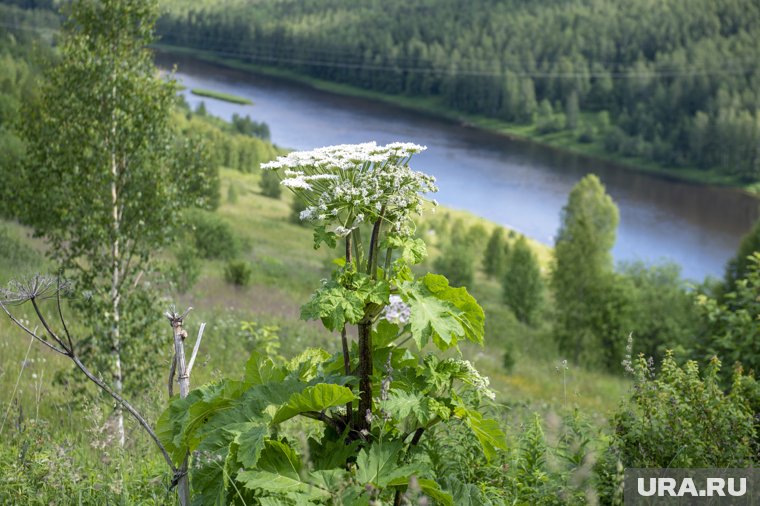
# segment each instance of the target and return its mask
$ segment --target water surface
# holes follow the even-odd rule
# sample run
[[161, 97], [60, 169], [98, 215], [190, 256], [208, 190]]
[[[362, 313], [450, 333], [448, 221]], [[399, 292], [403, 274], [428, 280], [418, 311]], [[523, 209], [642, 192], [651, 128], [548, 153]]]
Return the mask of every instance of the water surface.
[[[617, 261], [675, 262], [681, 265], [683, 276], [699, 280], [708, 275], [721, 276], [726, 262], [734, 253], [742, 236], [760, 215], [757, 200], [739, 191], [673, 181], [640, 173], [615, 165], [500, 136], [383, 104], [317, 91], [305, 86], [224, 68], [182, 57], [157, 55], [157, 63], [165, 67], [178, 63], [177, 78], [188, 88], [182, 92], [193, 108], [203, 101], [210, 113], [228, 119], [236, 112], [269, 124], [273, 141], [280, 146], [296, 149], [306, 149], [335, 144], [375, 141], [385, 143], [400, 140], [426, 145], [429, 150], [415, 157], [413, 168], [436, 175], [440, 189], [437, 200], [444, 205], [466, 210], [517, 230], [550, 246], [558, 229], [561, 210], [573, 185], [586, 174], [592, 172], [599, 176], [620, 209], [620, 223], [613, 255]], [[191, 95], [190, 88], [212, 89], [252, 99], [254, 106], [244, 106]]]

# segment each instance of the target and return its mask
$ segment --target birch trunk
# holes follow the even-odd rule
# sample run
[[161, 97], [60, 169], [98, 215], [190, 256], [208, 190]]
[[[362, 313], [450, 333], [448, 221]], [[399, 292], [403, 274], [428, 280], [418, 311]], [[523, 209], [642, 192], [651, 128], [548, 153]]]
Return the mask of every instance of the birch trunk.
[[[120, 277], [120, 267], [121, 257], [119, 236], [120, 232], [120, 222], [118, 184], [119, 169], [114, 146], [117, 126], [115, 118], [112, 111], [111, 137], [111, 193], [112, 215], [112, 227], [113, 235], [111, 248], [112, 264], [112, 277], [110, 294], [112, 305], [112, 352], [114, 356], [114, 389], [119, 396], [123, 395], [123, 379], [120, 348], [120, 293], [119, 289]], [[122, 406], [117, 404], [117, 427], [120, 446], [124, 448], [125, 442], [124, 417]], [[116, 88], [112, 87], [112, 97], [115, 101]]]

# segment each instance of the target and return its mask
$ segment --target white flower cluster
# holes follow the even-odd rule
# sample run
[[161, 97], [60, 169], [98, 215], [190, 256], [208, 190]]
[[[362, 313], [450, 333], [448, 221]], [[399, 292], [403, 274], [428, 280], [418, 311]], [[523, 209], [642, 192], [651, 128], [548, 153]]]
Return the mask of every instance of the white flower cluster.
[[411, 316], [411, 308], [404, 302], [400, 296], [396, 295], [390, 295], [389, 304], [383, 309], [383, 318], [390, 322], [398, 325], [402, 327], [408, 323]]
[[373, 222], [382, 214], [386, 220], [394, 225], [397, 233], [410, 233], [406, 223], [411, 214], [420, 212], [424, 194], [438, 191], [432, 176], [413, 170], [408, 166], [411, 156], [422, 151], [427, 147], [409, 143], [396, 142], [383, 146], [372, 143], [331, 146], [308, 151], [293, 152], [261, 166], [266, 170], [282, 170], [282, 184], [298, 194], [309, 205], [300, 214], [301, 220], [318, 221], [334, 225], [333, 232], [340, 236], [347, 235], [364, 221]]
[[492, 400], [495, 400], [495, 392], [490, 387], [490, 381], [488, 377], [482, 376], [469, 360], [448, 359], [455, 362], [460, 367], [461, 375], [459, 377], [463, 382], [467, 383], [473, 387], [482, 395]]

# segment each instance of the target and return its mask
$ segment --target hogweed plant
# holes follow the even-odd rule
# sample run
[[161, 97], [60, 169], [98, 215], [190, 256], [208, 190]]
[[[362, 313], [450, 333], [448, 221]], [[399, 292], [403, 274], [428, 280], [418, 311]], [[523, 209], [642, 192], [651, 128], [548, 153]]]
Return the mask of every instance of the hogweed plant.
[[[465, 425], [488, 461], [505, 448], [505, 439], [496, 421], [485, 418], [478, 408], [495, 397], [486, 379], [459, 354], [460, 340], [483, 344], [484, 312], [465, 288], [452, 288], [445, 277], [431, 273], [417, 278], [411, 268], [426, 256], [425, 242], [414, 236], [415, 220], [426, 203], [426, 194], [437, 191], [433, 177], [411, 169], [408, 162], [425, 147], [402, 142], [382, 146], [366, 143], [291, 153], [261, 167], [275, 173], [306, 205], [300, 216], [314, 228], [314, 247], [341, 248], [333, 271], [301, 309], [304, 320], [320, 320], [326, 328], [340, 336], [340, 352], [334, 353], [311, 347], [289, 361], [256, 349], [248, 360], [243, 379], [227, 379], [192, 390], [186, 398], [174, 398], [157, 425], [160, 438], [177, 463], [191, 452], [191, 484], [196, 504], [402, 504], [409, 485], [438, 504], [460, 504], [467, 499], [444, 487], [421, 440], [436, 425], [454, 423]], [[449, 350], [448, 359], [436, 353]]]

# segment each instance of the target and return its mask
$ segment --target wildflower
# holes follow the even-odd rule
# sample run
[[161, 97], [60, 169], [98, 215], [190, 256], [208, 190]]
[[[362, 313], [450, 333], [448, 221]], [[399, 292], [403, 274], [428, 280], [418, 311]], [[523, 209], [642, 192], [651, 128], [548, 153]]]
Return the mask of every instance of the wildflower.
[[399, 295], [390, 295], [389, 304], [383, 309], [383, 318], [392, 323], [399, 325], [403, 327], [408, 323], [411, 316], [411, 309], [403, 300]]
[[395, 142], [382, 147], [371, 141], [363, 144], [330, 146], [309, 151], [294, 152], [262, 165], [263, 170], [282, 170], [283, 178], [281, 183], [293, 191], [309, 205], [301, 214], [302, 219], [316, 219], [328, 226], [340, 227], [338, 235], [344, 235], [364, 221], [374, 222], [382, 215], [388, 221], [394, 223], [398, 233], [411, 234], [411, 229], [403, 224], [410, 220], [411, 214], [420, 214], [422, 207], [423, 195], [437, 191], [433, 176], [412, 170], [408, 164], [413, 155], [425, 150], [425, 146], [409, 143]]

